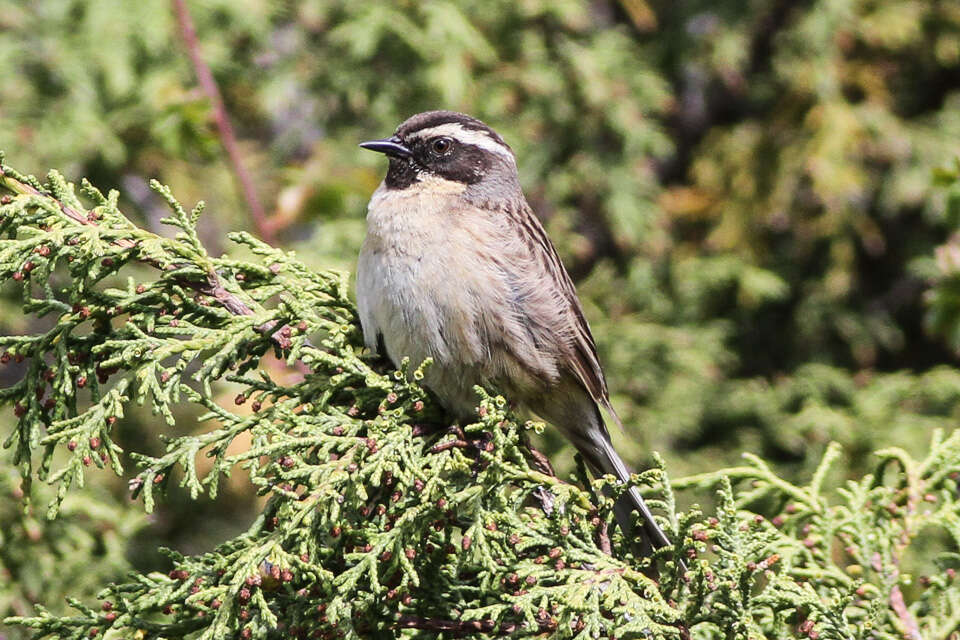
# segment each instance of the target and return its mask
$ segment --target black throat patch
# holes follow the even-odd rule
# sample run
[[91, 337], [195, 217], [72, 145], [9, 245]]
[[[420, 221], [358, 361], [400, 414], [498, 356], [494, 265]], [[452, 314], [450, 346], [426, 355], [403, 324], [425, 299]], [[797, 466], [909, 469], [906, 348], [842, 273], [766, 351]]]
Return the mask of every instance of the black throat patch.
[[389, 160], [389, 167], [386, 175], [384, 181], [385, 186], [389, 189], [394, 190], [400, 190], [408, 188], [413, 184], [420, 181], [419, 172], [418, 168], [413, 160], [409, 158], [401, 158], [391, 157]]

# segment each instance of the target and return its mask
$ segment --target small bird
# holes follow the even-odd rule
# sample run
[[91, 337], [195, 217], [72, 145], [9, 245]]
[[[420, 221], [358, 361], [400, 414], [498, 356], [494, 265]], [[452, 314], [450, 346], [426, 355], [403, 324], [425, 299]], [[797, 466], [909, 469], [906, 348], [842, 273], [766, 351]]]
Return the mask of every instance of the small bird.
[[[522, 193], [514, 152], [494, 130], [473, 117], [450, 111], [431, 111], [414, 115], [401, 124], [391, 138], [361, 142], [360, 147], [385, 154], [390, 159], [387, 174], [369, 202], [366, 233], [357, 266], [357, 303], [366, 346], [384, 353], [397, 365], [405, 357], [415, 364], [432, 357], [424, 381], [450, 413], [463, 420], [475, 416], [478, 400], [474, 386], [492, 387], [557, 426], [572, 443], [595, 474], [610, 474], [627, 483], [631, 473], [614, 449], [600, 409], [621, 424], [612, 406], [594, 341], [573, 284], [555, 248]], [[630, 488], [617, 505], [618, 522], [629, 533], [629, 513], [635, 509], [642, 515], [641, 550], [670, 545], [636, 488]]]

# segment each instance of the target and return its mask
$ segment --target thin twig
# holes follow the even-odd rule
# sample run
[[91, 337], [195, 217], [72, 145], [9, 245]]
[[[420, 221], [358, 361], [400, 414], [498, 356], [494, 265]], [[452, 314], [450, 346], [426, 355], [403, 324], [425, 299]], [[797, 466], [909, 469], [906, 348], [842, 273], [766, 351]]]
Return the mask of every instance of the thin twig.
[[894, 585], [890, 593], [890, 601], [891, 607], [897, 615], [904, 627], [907, 637], [911, 640], [921, 640], [922, 638], [917, 622], [907, 608], [901, 591], [898, 585]]
[[178, 26], [200, 86], [211, 103], [213, 115], [222, 144], [227, 153], [234, 174], [239, 184], [250, 211], [253, 222], [261, 238], [269, 244], [275, 244], [275, 235], [257, 195], [253, 181], [243, 162], [229, 116], [224, 105], [220, 91], [209, 67], [203, 59], [191, 16], [185, 0], [172, 0], [173, 7]]
[[[217, 273], [211, 270], [207, 272], [205, 282], [178, 278], [179, 284], [211, 298], [233, 315], [253, 315], [254, 311], [238, 297], [226, 289]], [[38, 190], [32, 186], [4, 172], [4, 168], [0, 165], [0, 185], [14, 193], [48, 198], [57, 204], [61, 211], [69, 218], [82, 225], [96, 226], [96, 222], [83, 213], [67, 205], [52, 195]], [[271, 333], [271, 339], [282, 349], [290, 348], [290, 342], [282, 327]], [[138, 256], [138, 260], [158, 269], [167, 271], [179, 269], [179, 265], [173, 264], [164, 265], [148, 257]], [[136, 242], [126, 238], [119, 238], [112, 243], [117, 246], [130, 249], [136, 248]], [[262, 333], [270, 333], [278, 323], [271, 320], [257, 329]]]
[[[400, 628], [409, 628], [451, 633], [456, 636], [461, 635], [474, 635], [480, 633], [494, 633], [498, 635], [508, 635], [514, 632], [520, 625], [512, 622], [501, 623], [499, 630], [494, 620], [478, 620], [462, 621], [434, 618], [426, 618], [410, 615], [401, 615], [396, 625]], [[555, 631], [557, 627], [556, 620], [549, 618], [536, 621], [540, 632]]]

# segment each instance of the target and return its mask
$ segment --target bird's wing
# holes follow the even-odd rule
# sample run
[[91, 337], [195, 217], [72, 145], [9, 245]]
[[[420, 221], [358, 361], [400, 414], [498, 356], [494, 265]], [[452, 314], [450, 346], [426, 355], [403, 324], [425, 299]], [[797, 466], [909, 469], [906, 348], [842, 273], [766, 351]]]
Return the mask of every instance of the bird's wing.
[[550, 286], [557, 289], [556, 296], [561, 301], [567, 326], [563, 332], [566, 337], [565, 366], [571, 372], [599, 406], [603, 407], [618, 425], [623, 427], [610, 402], [607, 385], [599, 360], [594, 340], [573, 283], [556, 250], [539, 220], [527, 204], [507, 212], [520, 227], [526, 250], [530, 253], [531, 261], [537, 270], [542, 270], [541, 283], [548, 282]]

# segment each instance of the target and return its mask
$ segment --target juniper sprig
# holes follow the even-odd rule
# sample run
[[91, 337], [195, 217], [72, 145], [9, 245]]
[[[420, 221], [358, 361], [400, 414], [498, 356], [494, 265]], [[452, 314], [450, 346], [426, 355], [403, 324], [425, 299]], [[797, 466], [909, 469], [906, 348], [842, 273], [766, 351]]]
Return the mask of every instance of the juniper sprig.
[[[94, 465], [132, 476], [131, 487], [149, 512], [175, 479], [192, 497], [217, 495], [220, 479], [240, 466], [266, 505], [246, 532], [196, 556], [168, 550], [170, 572], [138, 574], [103, 588], [96, 606], [78, 592], [70, 616], [39, 607], [35, 615], [6, 619], [43, 637], [201, 638], [515, 636], [646, 638], [910, 638], [947, 636], [960, 622], [960, 590], [954, 580], [960, 534], [956, 479], [960, 473], [960, 433], [936, 434], [925, 459], [894, 449], [878, 452], [876, 474], [837, 481], [833, 468], [843, 451], [832, 445], [807, 485], [791, 484], [755, 455], [740, 466], [671, 481], [662, 465], [634, 476], [676, 544], [651, 559], [638, 558], [613, 523], [612, 504], [620, 490], [611, 479], [557, 478], [528, 445], [528, 430], [540, 427], [517, 419], [503, 398], [483, 391], [474, 423], [452, 425], [419, 382], [430, 363], [404, 363], [398, 371], [364, 351], [345, 273], [310, 271], [294, 256], [243, 234], [230, 234], [235, 247], [226, 257], [208, 255], [195, 230], [202, 204], [187, 212], [160, 184], [153, 187], [170, 205], [174, 238], [139, 229], [117, 209], [118, 195], [82, 186], [89, 208], [62, 177], [52, 172], [45, 183], [2, 166], [0, 207], [0, 279], [16, 293], [30, 331], [0, 338], [0, 361], [19, 367], [17, 380], [0, 391], [0, 405], [11, 406], [18, 421], [5, 442], [24, 480], [35, 478], [56, 490], [46, 515], [54, 518]], [[201, 428], [166, 439], [163, 452], [123, 450], [114, 431], [133, 401], [147, 406], [171, 426], [182, 404], [202, 407]], [[713, 507], [678, 510], [677, 499], [704, 493]], [[222, 401], [225, 382], [240, 390], [230, 402]], [[229, 446], [242, 435], [250, 439], [246, 449]], [[197, 463], [203, 455], [213, 462], [206, 472]]]

